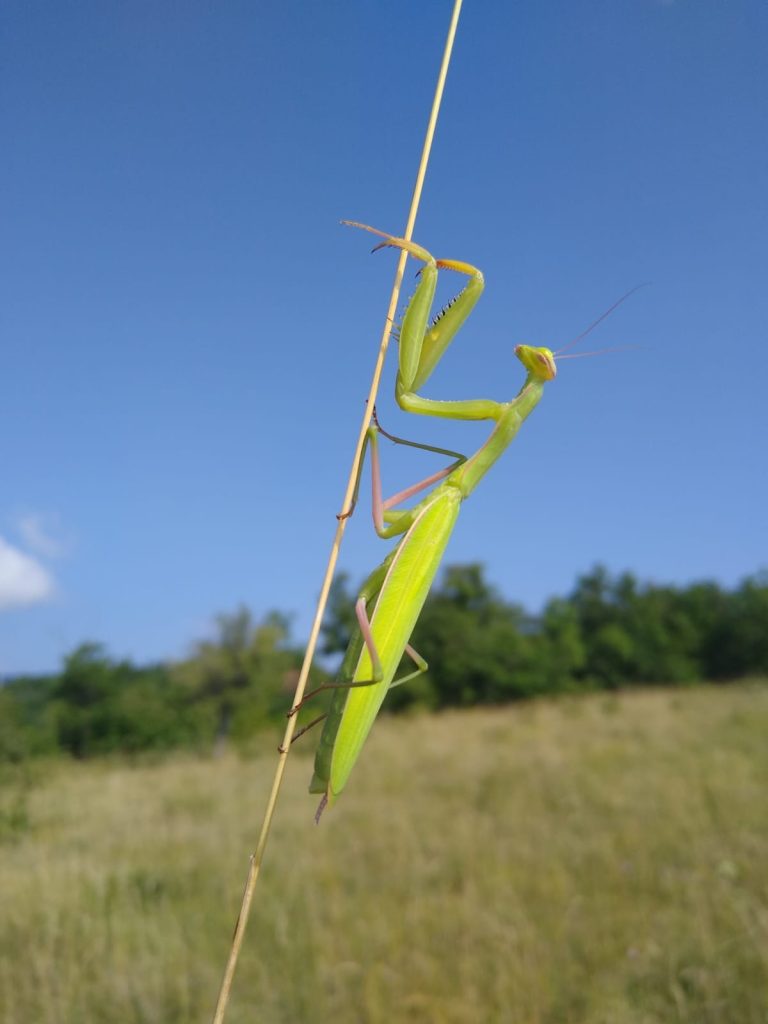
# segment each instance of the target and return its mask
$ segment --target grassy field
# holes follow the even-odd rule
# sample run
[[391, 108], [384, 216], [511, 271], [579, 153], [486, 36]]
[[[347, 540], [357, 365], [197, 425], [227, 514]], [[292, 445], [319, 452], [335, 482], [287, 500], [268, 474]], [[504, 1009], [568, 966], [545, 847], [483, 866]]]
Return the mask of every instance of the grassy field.
[[[354, 1024], [501, 1022], [512, 1024], [768, 1024], [768, 687], [755, 685], [597, 696], [379, 723], [344, 798], [314, 827], [315, 800], [306, 793], [312, 741], [292, 757], [227, 1021]], [[0, 790], [1, 888], [0, 1021], [4, 1024], [172, 1024], [210, 1020], [247, 866], [274, 765], [274, 745], [266, 740], [262, 757], [49, 767], [26, 779], [5, 776]]]

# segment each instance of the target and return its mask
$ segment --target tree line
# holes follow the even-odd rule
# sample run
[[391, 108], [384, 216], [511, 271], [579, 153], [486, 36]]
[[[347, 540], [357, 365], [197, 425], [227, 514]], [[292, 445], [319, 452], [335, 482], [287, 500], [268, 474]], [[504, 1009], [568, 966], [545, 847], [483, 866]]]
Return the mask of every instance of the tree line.
[[[579, 578], [569, 596], [551, 599], [538, 615], [501, 596], [478, 565], [448, 566], [427, 601], [411, 642], [429, 663], [428, 673], [391, 692], [384, 707], [394, 711], [418, 705], [432, 709], [504, 703], [534, 696], [644, 685], [683, 685], [705, 680], [723, 682], [749, 676], [768, 676], [768, 573], [749, 577], [731, 591], [709, 581], [682, 587], [642, 584], [629, 572], [614, 576], [600, 566]], [[291, 699], [303, 653], [291, 639], [289, 617], [274, 611], [258, 622], [245, 607], [216, 619], [215, 637], [198, 644], [185, 661], [144, 666], [112, 658], [100, 643], [84, 643], [66, 656], [58, 674], [13, 678], [0, 686], [0, 762], [63, 754], [78, 758], [185, 748], [208, 752], [227, 743], [243, 745], [281, 721]], [[322, 651], [329, 665], [344, 650], [354, 627], [353, 595], [347, 575], [340, 575], [333, 586], [322, 637]], [[313, 684], [333, 674], [328, 670], [314, 669]]]

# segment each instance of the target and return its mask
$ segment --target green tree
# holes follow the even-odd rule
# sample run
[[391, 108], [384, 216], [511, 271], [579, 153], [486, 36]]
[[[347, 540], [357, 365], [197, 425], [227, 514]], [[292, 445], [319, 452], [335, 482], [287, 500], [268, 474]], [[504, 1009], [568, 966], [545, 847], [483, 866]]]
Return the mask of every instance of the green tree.
[[585, 685], [586, 649], [576, 608], [566, 599], [554, 598], [547, 603], [538, 624], [536, 651], [536, 664], [540, 682], [540, 692], [549, 693], [579, 689]]
[[133, 753], [153, 749], [164, 749], [191, 742], [196, 726], [185, 712], [181, 692], [174, 683], [167, 668], [160, 665], [137, 668], [128, 661], [112, 661], [101, 644], [85, 643], [66, 656], [62, 672], [53, 691], [59, 747], [78, 758], [117, 752]]
[[746, 578], [729, 598], [727, 611], [713, 632], [710, 669], [713, 678], [723, 679], [734, 678], [751, 674], [768, 674], [768, 573], [763, 573]]
[[269, 613], [261, 622], [256, 622], [247, 608], [241, 607], [233, 613], [217, 615], [216, 620], [216, 637], [197, 643], [191, 658], [175, 667], [174, 677], [185, 687], [188, 701], [213, 741], [220, 747], [231, 737], [244, 739], [286, 710], [300, 654], [289, 647], [289, 618], [276, 612]]
[[54, 754], [58, 751], [58, 736], [53, 697], [57, 680], [52, 676], [18, 677], [0, 685], [0, 762], [21, 761], [29, 757]]
[[497, 703], [537, 692], [538, 685], [534, 669], [533, 648], [527, 616], [521, 607], [505, 602], [486, 579], [481, 564], [447, 566], [428, 600], [414, 632], [413, 643], [429, 664], [429, 678], [438, 706], [466, 706], [478, 703]]
[[126, 665], [114, 665], [107, 657], [103, 645], [86, 641], [65, 657], [63, 669], [54, 693], [58, 706], [58, 737], [60, 746], [75, 757], [82, 758], [103, 751], [109, 747], [109, 738], [113, 732], [110, 705], [117, 680], [122, 676]]

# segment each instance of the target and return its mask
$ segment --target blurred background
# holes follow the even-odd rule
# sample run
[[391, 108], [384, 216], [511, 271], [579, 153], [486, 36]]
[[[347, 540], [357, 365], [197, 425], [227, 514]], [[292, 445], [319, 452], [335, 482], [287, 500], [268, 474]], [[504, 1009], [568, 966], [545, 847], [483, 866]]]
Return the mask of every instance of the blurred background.
[[[430, 398], [513, 397], [523, 382], [514, 344], [566, 345], [627, 291], [646, 282], [578, 347], [620, 351], [565, 363], [512, 448], [466, 505], [417, 640], [432, 669], [415, 687], [396, 691], [395, 710], [451, 709], [442, 716], [385, 721], [350, 796], [315, 834], [305, 789], [313, 740], [296, 754], [274, 861], [290, 860], [291, 835], [312, 846], [301, 885], [272, 870], [232, 1020], [275, 1020], [764, 1021], [768, 976], [768, 821], [762, 807], [768, 654], [765, 438], [768, 10], [759, 1], [601, 0], [506, 5], [466, 1], [414, 238], [436, 254], [482, 267], [487, 292], [425, 390]], [[395, 256], [338, 222], [349, 217], [395, 233], [403, 229], [450, 11], [446, 4], [51, 3], [6, 1], [0, 14], [3, 423], [0, 444], [0, 836], [17, 896], [8, 914], [4, 1021], [205, 1020], [223, 962], [247, 856], [339, 511], [394, 272]], [[367, 475], [360, 506], [347, 531], [317, 672], [331, 671], [347, 640], [354, 589], [387, 552], [370, 526]], [[407, 417], [393, 403], [393, 346], [378, 405], [383, 425], [398, 435], [471, 453], [486, 438], [487, 426]], [[384, 486], [391, 493], [440, 466], [435, 456], [384, 447]], [[373, 929], [382, 901], [414, 903], [413, 920]], [[447, 895], [458, 943], [453, 961], [440, 955]], [[402, 303], [413, 290], [415, 263], [407, 265]], [[459, 287], [454, 277], [441, 284], [440, 304]]]

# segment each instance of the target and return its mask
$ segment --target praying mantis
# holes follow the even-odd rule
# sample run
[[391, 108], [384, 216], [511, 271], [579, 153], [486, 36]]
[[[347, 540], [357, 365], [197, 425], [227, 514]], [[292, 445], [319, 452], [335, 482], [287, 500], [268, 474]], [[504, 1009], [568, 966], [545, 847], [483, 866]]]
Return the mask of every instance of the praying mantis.
[[[396, 546], [364, 582], [355, 604], [357, 627], [346, 651], [337, 680], [314, 689], [288, 713], [293, 716], [319, 690], [334, 689], [329, 710], [304, 729], [325, 720], [316, 754], [310, 792], [323, 794], [315, 819], [341, 794], [389, 689], [426, 672], [427, 664], [409, 642], [442, 559], [461, 506], [515, 438], [521, 426], [541, 400], [545, 385], [556, 377], [555, 354], [548, 348], [518, 344], [513, 351], [527, 372], [524, 383], [514, 398], [505, 403], [486, 399], [449, 401], [427, 399], [418, 394], [484, 291], [483, 273], [467, 262], [435, 258], [422, 246], [356, 222], [342, 222], [371, 232], [385, 239], [373, 251], [389, 247], [404, 250], [422, 263], [419, 282], [402, 319], [399, 336], [399, 365], [395, 390], [396, 403], [406, 412], [459, 420], [490, 420], [495, 424], [484, 444], [471, 456], [395, 438], [381, 430], [375, 417], [366, 439], [371, 455], [373, 522], [382, 540], [402, 536]], [[397, 442], [457, 457], [449, 466], [383, 501], [378, 448], [379, 432]], [[430, 324], [429, 319], [440, 269], [466, 275], [466, 285]], [[428, 493], [411, 509], [394, 511], [395, 506], [428, 489]], [[405, 653], [416, 669], [396, 679], [395, 674]]]

